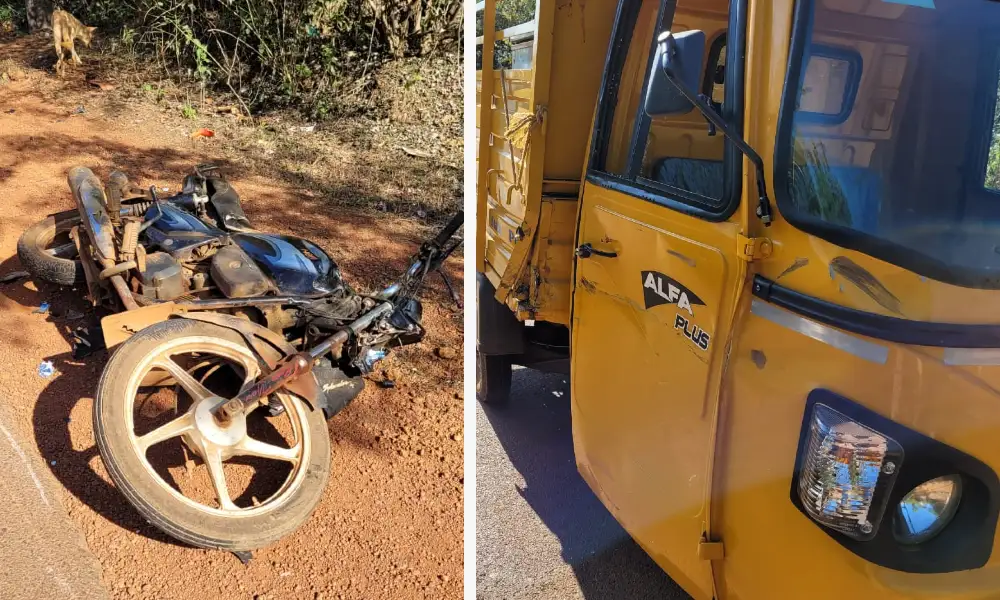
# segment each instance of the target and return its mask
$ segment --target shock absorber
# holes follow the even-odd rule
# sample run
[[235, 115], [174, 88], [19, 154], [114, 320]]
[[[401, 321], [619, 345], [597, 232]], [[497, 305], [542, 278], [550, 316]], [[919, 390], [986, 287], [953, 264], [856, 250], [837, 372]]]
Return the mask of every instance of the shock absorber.
[[121, 203], [124, 191], [128, 188], [129, 184], [127, 176], [122, 172], [117, 170], [112, 172], [109, 178], [109, 183], [106, 189], [106, 195], [108, 215], [113, 224], [117, 225], [120, 219]]
[[141, 224], [141, 220], [134, 217], [127, 217], [124, 224], [123, 236], [120, 249], [121, 262], [127, 262], [133, 260], [135, 256]]
[[149, 208], [153, 205], [153, 201], [139, 201], [123, 206], [122, 207], [119, 212], [121, 216], [133, 216], [142, 217]]

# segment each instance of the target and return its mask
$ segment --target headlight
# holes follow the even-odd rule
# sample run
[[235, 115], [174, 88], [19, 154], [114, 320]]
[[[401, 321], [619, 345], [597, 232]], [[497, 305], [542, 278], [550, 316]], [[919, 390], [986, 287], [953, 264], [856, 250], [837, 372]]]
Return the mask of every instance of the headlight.
[[939, 533], [950, 523], [958, 508], [962, 494], [962, 480], [957, 474], [936, 478], [919, 485], [905, 495], [896, 510], [893, 528], [894, 535], [899, 542], [905, 544], [918, 544], [932, 538]]
[[[899, 445], [887, 436], [872, 429], [823, 404], [813, 405], [798, 481], [798, 494], [803, 508], [807, 514], [819, 523], [857, 540], [872, 539], [884, 512], [885, 495], [881, 494], [879, 503], [875, 498], [880, 476], [894, 474], [901, 456]], [[886, 482], [885, 487], [891, 487], [891, 482]], [[891, 454], [895, 460], [888, 460]]]
[[788, 497], [807, 520], [851, 553], [877, 566], [908, 573], [949, 573], [980, 568], [991, 561], [1000, 513], [1000, 478], [989, 465], [971, 455], [907, 427], [827, 389], [813, 389], [806, 398]]

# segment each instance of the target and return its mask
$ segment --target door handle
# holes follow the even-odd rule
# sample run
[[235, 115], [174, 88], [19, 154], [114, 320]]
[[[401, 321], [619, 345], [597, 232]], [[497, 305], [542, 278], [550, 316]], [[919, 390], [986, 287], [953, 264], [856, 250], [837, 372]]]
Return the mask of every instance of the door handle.
[[605, 251], [594, 249], [590, 243], [584, 243], [575, 250], [576, 256], [582, 259], [587, 258], [593, 255], [597, 255], [603, 257], [614, 258], [618, 256], [617, 252], [611, 251]]

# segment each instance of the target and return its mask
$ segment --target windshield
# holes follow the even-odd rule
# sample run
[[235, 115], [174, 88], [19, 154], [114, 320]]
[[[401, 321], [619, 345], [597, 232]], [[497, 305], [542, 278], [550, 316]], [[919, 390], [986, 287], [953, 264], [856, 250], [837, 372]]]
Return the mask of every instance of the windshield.
[[781, 213], [796, 226], [840, 245], [858, 250], [938, 280], [974, 287], [1000, 288], [1000, 106], [997, 101], [1000, 70], [1000, 4], [987, 0], [805, 0], [798, 12], [776, 154], [776, 188]]

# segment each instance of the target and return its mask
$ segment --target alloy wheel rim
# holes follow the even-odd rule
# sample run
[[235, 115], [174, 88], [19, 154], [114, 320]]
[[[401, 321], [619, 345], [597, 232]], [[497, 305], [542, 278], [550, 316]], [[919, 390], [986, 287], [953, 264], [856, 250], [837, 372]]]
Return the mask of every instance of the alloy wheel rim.
[[[229, 399], [215, 394], [192, 374], [211, 361], [202, 361], [187, 369], [174, 360], [175, 355], [194, 353], [228, 361], [242, 367], [244, 375], [241, 390], [252, 382], [262, 373], [256, 357], [244, 346], [223, 339], [204, 336], [188, 336], [167, 341], [157, 346], [143, 358], [130, 374], [126, 392], [126, 412], [128, 436], [133, 450], [148, 473], [158, 485], [184, 504], [211, 515], [240, 518], [254, 516], [274, 510], [286, 503], [302, 484], [309, 461], [310, 445], [307, 408], [302, 401], [290, 394], [280, 392], [273, 395], [283, 404], [291, 426], [294, 441], [288, 449], [262, 441], [248, 434], [246, 420], [249, 414], [238, 415], [225, 428], [214, 421], [212, 410]], [[183, 445], [200, 458], [208, 473], [218, 506], [210, 506], [187, 496], [166, 481], [150, 462], [147, 453], [154, 445], [179, 437]], [[225, 462], [239, 457], [255, 457], [292, 464], [291, 471], [277, 491], [250, 507], [240, 507], [235, 504], [225, 474]], [[165, 371], [192, 400], [191, 406], [172, 420], [141, 435], [136, 435], [134, 417], [138, 391], [144, 379], [156, 370]], [[266, 406], [260, 405], [253, 410], [267, 410]]]

